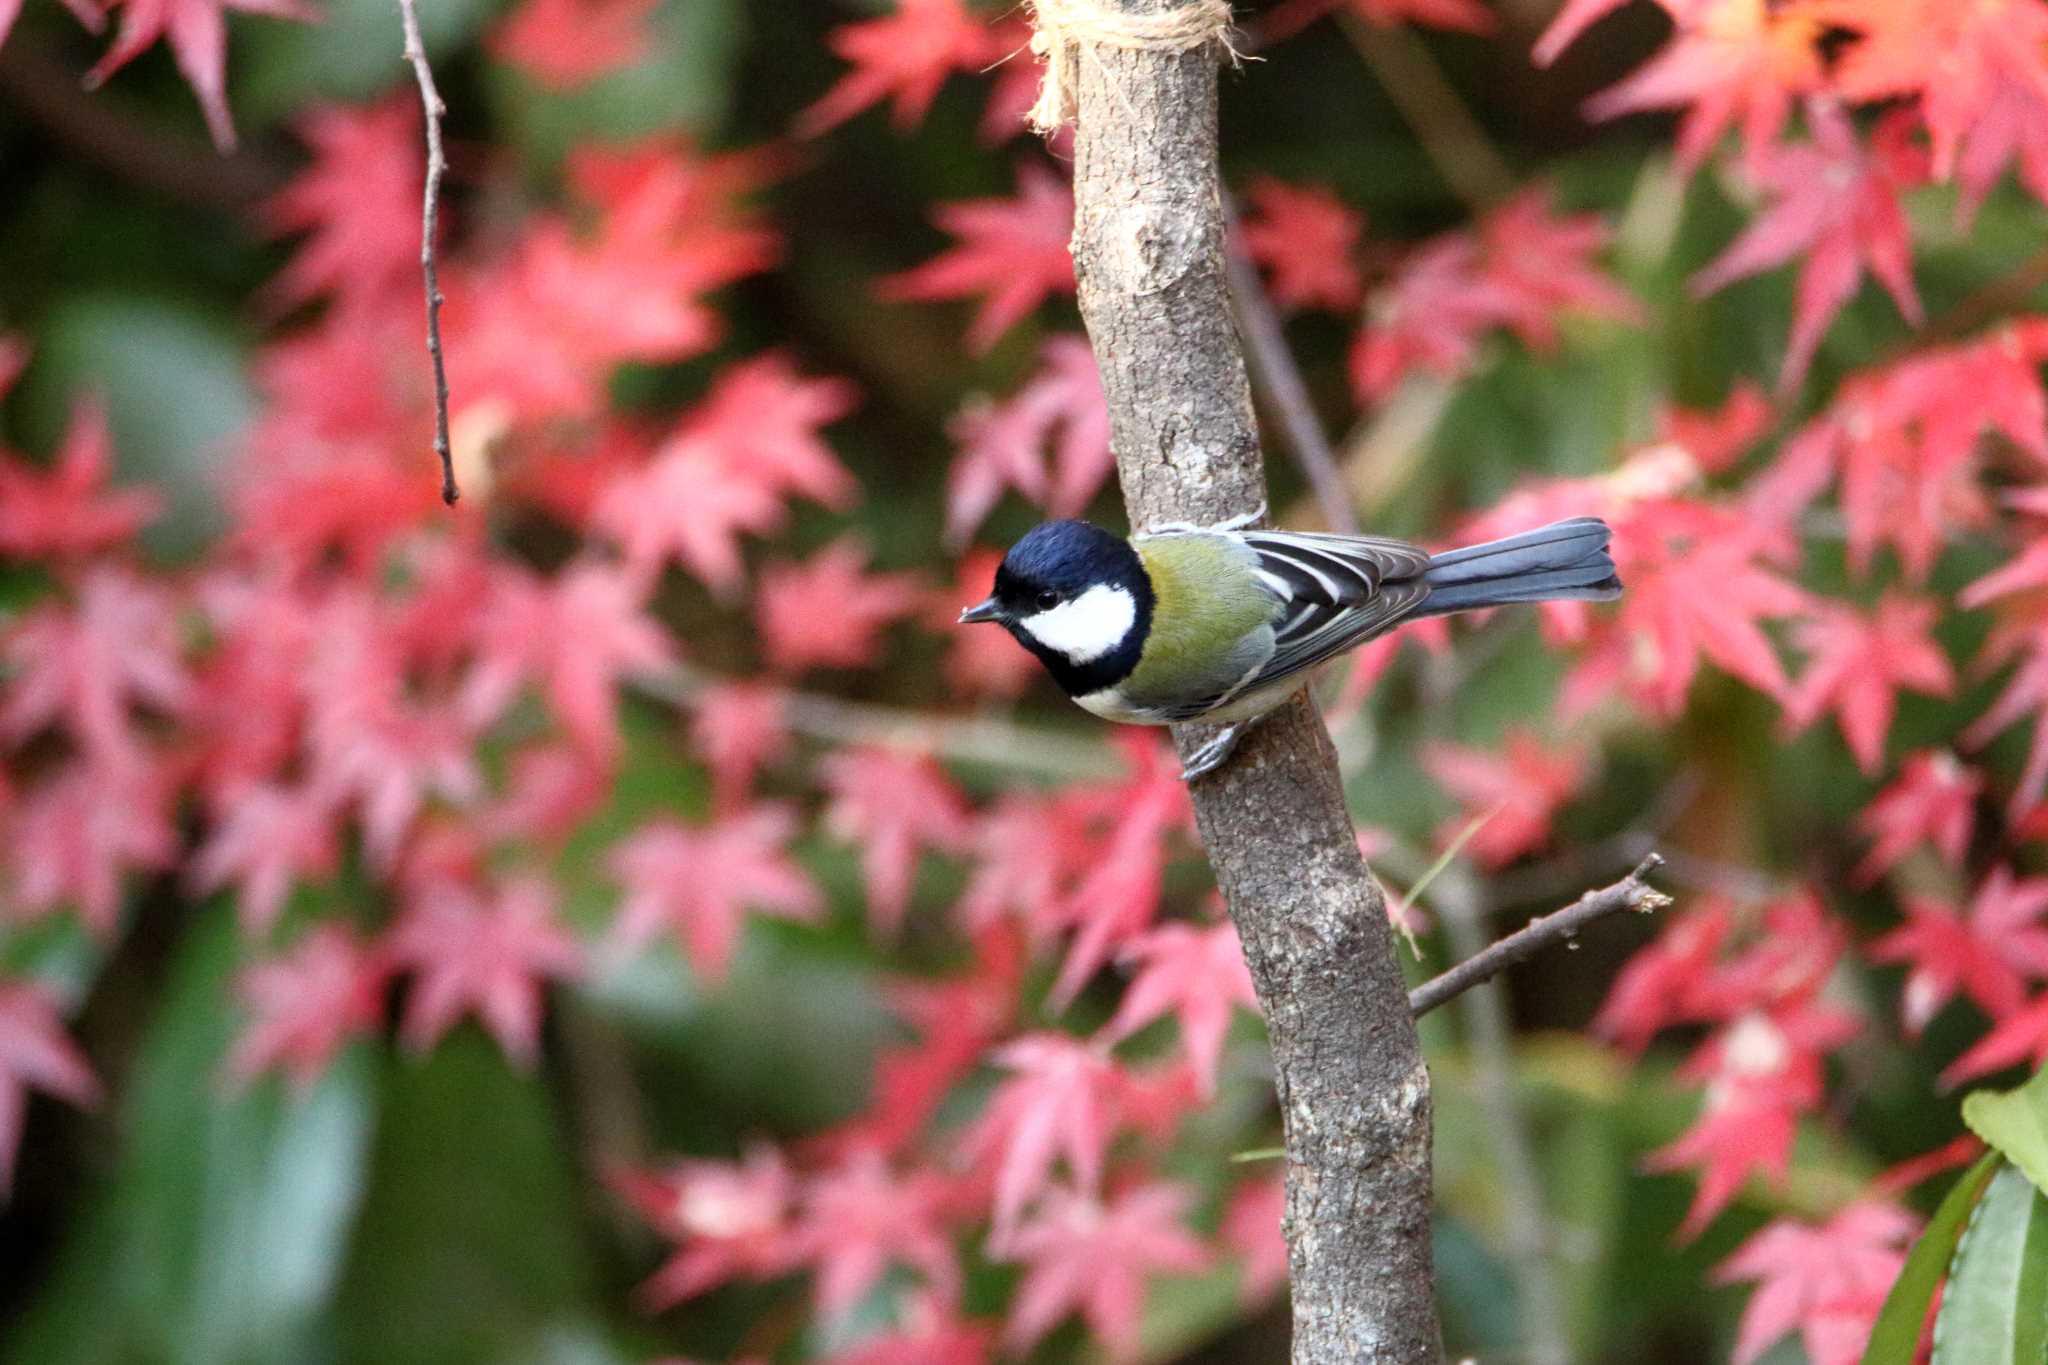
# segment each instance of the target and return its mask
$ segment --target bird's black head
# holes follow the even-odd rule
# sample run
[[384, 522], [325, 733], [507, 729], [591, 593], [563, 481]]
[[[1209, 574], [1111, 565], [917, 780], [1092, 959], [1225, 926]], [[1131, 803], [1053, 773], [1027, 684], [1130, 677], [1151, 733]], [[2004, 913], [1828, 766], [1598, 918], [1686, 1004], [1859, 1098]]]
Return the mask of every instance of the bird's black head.
[[961, 615], [962, 622], [999, 622], [1042, 662], [1067, 694], [1080, 696], [1118, 682], [1135, 668], [1152, 619], [1153, 591], [1141, 559], [1126, 540], [1081, 521], [1059, 520], [1039, 524], [1010, 549], [997, 571], [992, 596]]

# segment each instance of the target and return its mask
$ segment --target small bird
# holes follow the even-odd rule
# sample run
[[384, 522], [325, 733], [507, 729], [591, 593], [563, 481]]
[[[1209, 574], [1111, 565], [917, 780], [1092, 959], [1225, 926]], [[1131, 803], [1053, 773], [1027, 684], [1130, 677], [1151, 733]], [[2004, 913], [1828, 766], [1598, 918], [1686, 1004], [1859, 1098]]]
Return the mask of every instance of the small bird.
[[1160, 725], [1197, 720], [1229, 725], [1189, 758], [1181, 777], [1191, 781], [1221, 766], [1249, 726], [1288, 698], [1307, 670], [1408, 620], [1515, 603], [1613, 599], [1622, 589], [1607, 548], [1611, 529], [1598, 517], [1575, 518], [1502, 539], [1434, 555], [1418, 546], [1390, 538], [1246, 529], [1261, 514], [1215, 526], [1167, 525], [1125, 539], [1077, 519], [1042, 522], [1011, 547], [998, 568], [991, 596], [961, 613], [961, 623], [999, 623], [1043, 664], [1061, 689], [1083, 709], [1117, 722]]

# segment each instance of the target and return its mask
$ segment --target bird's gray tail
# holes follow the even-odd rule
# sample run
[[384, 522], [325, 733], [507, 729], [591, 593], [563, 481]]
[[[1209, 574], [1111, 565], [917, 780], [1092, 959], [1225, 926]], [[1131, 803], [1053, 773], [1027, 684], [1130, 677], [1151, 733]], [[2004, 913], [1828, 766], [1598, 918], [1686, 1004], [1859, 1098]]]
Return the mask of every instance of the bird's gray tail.
[[1604, 601], [1618, 596], [1622, 586], [1607, 548], [1612, 531], [1600, 518], [1581, 516], [1513, 536], [1432, 556], [1424, 580], [1432, 590], [1415, 615], [1425, 616], [1518, 603], [1564, 600]]

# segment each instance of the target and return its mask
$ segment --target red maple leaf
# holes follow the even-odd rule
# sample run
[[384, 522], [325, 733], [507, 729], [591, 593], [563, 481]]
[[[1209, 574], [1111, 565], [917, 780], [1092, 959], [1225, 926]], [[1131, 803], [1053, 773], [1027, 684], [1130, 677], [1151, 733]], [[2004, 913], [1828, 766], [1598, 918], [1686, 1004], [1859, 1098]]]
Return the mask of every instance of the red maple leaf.
[[2023, 181], [2037, 197], [2048, 196], [2048, 43], [2048, 13], [2033, 3], [1952, 3], [1948, 0], [1813, 0], [1808, 6], [1819, 19], [1857, 35], [1838, 55], [1831, 79], [1846, 97], [1860, 102], [1919, 95], [1918, 113], [1932, 144], [1933, 173], [1938, 180], [1958, 179], [1963, 192], [1958, 207], [1964, 227], [2010, 161], [2019, 156]]
[[[1823, 488], [1838, 466], [1851, 565], [1866, 572], [1877, 545], [1891, 543], [1913, 582], [1924, 581], [1953, 531], [1987, 524], [1992, 515], [1978, 469], [1982, 435], [1992, 431], [2048, 467], [2048, 397], [2043, 391], [2038, 367], [2048, 352], [2040, 329], [2023, 321], [1961, 345], [1930, 350], [1878, 370], [1851, 376], [1829, 410], [1786, 445], [1776, 466], [1751, 485], [1751, 504], [1758, 515], [1780, 521], [1796, 516]], [[1978, 583], [1970, 601], [1988, 600], [1998, 587]]]
[[1107, 830], [1091, 861], [1055, 912], [1057, 920], [1076, 930], [1048, 997], [1049, 1006], [1062, 1011], [1096, 972], [1152, 923], [1160, 907], [1169, 843], [1174, 833], [1193, 829], [1193, 810], [1172, 747], [1156, 735], [1133, 728], [1120, 734], [1117, 741], [1130, 772], [1124, 781], [1069, 792], [1067, 796]]
[[1612, 233], [1597, 214], [1557, 215], [1552, 208], [1549, 191], [1540, 185], [1524, 190], [1488, 212], [1479, 228], [1487, 276], [1515, 300], [1506, 322], [1530, 348], [1543, 352], [1557, 345], [1557, 317], [1568, 314], [1627, 322], [1641, 322], [1643, 310], [1634, 298], [1591, 260], [1610, 243]]
[[239, 1086], [272, 1069], [282, 1069], [300, 1092], [311, 1089], [349, 1038], [380, 1026], [390, 965], [380, 950], [365, 947], [345, 925], [330, 921], [317, 925], [287, 953], [244, 969], [237, 982], [237, 993], [251, 1017], [226, 1059], [226, 1076]]
[[103, 761], [125, 763], [138, 760], [139, 742], [131, 729], [131, 706], [176, 715], [189, 707], [192, 686], [183, 666], [174, 602], [161, 587], [122, 570], [100, 566], [86, 573], [70, 606], [47, 602], [27, 613], [0, 634], [0, 656], [15, 670], [0, 698], [0, 741], [18, 745], [49, 725], [60, 722], [87, 754]]
[[1356, 255], [1365, 219], [1326, 189], [1314, 186], [1295, 186], [1266, 175], [1254, 180], [1244, 192], [1248, 207], [1237, 229], [1237, 247], [1245, 256], [1268, 273], [1268, 289], [1275, 302], [1288, 309], [1325, 309], [1346, 314], [1358, 306], [1363, 290]]
[[554, 890], [536, 877], [514, 878], [486, 897], [458, 883], [442, 882], [417, 897], [388, 937], [388, 953], [395, 966], [413, 973], [400, 1032], [407, 1047], [419, 1052], [433, 1047], [464, 1013], [474, 1013], [515, 1063], [530, 1067], [538, 1050], [543, 980], [568, 978], [580, 972], [583, 958], [575, 942], [553, 921]]
[[976, 819], [970, 847], [977, 864], [953, 913], [969, 932], [979, 932], [1008, 918], [1020, 924], [1034, 949], [1042, 949], [1065, 924], [1066, 900], [1073, 886], [1096, 864], [1100, 846], [1093, 806], [1066, 796], [1007, 792]]
[[2025, 766], [2008, 806], [2015, 819], [2040, 802], [2048, 786], [2048, 726], [2043, 717], [2048, 711], [2048, 608], [2030, 603], [2025, 610], [2010, 615], [1995, 627], [1976, 662], [1977, 669], [1989, 671], [2017, 661], [2018, 667], [1989, 708], [1962, 733], [1963, 744], [1972, 748], [1984, 746], [2009, 726], [2031, 715], [2036, 720]]
[[1041, 350], [1041, 367], [1007, 401], [971, 401], [952, 422], [949, 432], [961, 448], [948, 476], [946, 536], [953, 544], [963, 544], [1009, 487], [1056, 517], [1078, 516], [1098, 492], [1112, 467], [1108, 413], [1096, 361], [1085, 338], [1063, 334], [1049, 339]]
[[96, 403], [78, 405], [54, 463], [46, 472], [0, 448], [0, 555], [21, 559], [80, 557], [121, 545], [160, 514], [163, 502], [157, 492], [139, 488], [108, 490], [105, 486], [111, 463], [111, 440], [104, 412]]
[[660, 1311], [736, 1279], [763, 1280], [779, 1277], [790, 1268], [789, 1242], [794, 1182], [779, 1151], [764, 1144], [749, 1147], [743, 1161], [686, 1160], [659, 1171], [626, 1170], [612, 1175], [610, 1183], [655, 1229], [678, 1246], [672, 1257], [639, 1288], [638, 1297], [650, 1311]]
[[1073, 211], [1071, 189], [1054, 172], [1033, 161], [1018, 165], [1016, 198], [988, 198], [941, 205], [933, 215], [939, 226], [960, 240], [959, 244], [922, 265], [877, 282], [877, 295], [888, 300], [931, 300], [985, 296], [965, 337], [972, 352], [983, 353], [1050, 295], [1074, 292], [1075, 281], [1069, 248]]
[[2006, 866], [1994, 869], [1972, 898], [1966, 914], [1954, 905], [1931, 896], [1909, 895], [1903, 899], [1908, 923], [1879, 938], [1868, 950], [1874, 961], [1912, 963], [1902, 995], [1901, 1012], [1907, 1032], [1914, 1037], [1960, 991], [1997, 1020], [2018, 1011], [2025, 999], [2024, 977], [2048, 978], [2048, 930], [2037, 923], [2048, 910], [2048, 878], [2015, 878]]
[[756, 600], [756, 622], [768, 667], [787, 677], [815, 667], [849, 669], [873, 666], [880, 651], [879, 635], [891, 623], [918, 610], [925, 590], [916, 573], [869, 573], [866, 568], [869, 552], [856, 537], [843, 536], [800, 564], [779, 561], [764, 568]]
[[482, 792], [474, 752], [475, 728], [452, 701], [414, 687], [419, 653], [458, 649], [464, 637], [462, 608], [474, 605], [475, 582], [458, 562], [447, 577], [447, 595], [424, 593], [419, 602], [431, 608], [408, 620], [404, 611], [355, 591], [339, 592], [319, 610], [313, 649], [301, 684], [308, 699], [304, 747], [311, 787], [322, 801], [355, 807], [369, 860], [379, 870], [392, 866], [409, 831], [433, 794], [461, 804], [472, 801]]
[[636, 949], [665, 927], [674, 934], [678, 947], [698, 975], [707, 982], [723, 981], [748, 911], [797, 920], [815, 919], [823, 905], [816, 889], [783, 849], [797, 824], [787, 807], [762, 804], [721, 817], [708, 826], [692, 828], [670, 820], [652, 820], [612, 850], [606, 862], [611, 876], [626, 890], [611, 936], [620, 949]]
[[1140, 935], [1124, 950], [1123, 957], [1138, 967], [1118, 1009], [1099, 1037], [1111, 1046], [1171, 1012], [1178, 1024], [1183, 1052], [1198, 1082], [1199, 1098], [1206, 1100], [1215, 1096], [1218, 1064], [1235, 1005], [1256, 1011], [1257, 1001], [1237, 932], [1227, 921], [1205, 928], [1187, 924], [1165, 924]]
[[1536, 186], [1491, 211], [1476, 233], [1450, 233], [1422, 245], [1368, 301], [1367, 322], [1348, 359], [1354, 391], [1366, 399], [1380, 399], [1416, 368], [1447, 378], [1458, 378], [1473, 366], [1481, 340], [1493, 328], [1506, 326], [1534, 350], [1547, 350], [1557, 343], [1557, 318], [1566, 312], [1628, 321], [1641, 315], [1636, 301], [1595, 267], [1590, 259], [1609, 239], [1605, 225], [1591, 215], [1557, 217], [1551, 210], [1547, 191]]
[[1439, 840], [1447, 845], [1465, 832], [1475, 818], [1483, 821], [1463, 847], [1482, 868], [1496, 869], [1549, 842], [1554, 813], [1569, 801], [1585, 780], [1587, 764], [1581, 750], [1547, 746], [1532, 733], [1518, 728], [1507, 735], [1497, 750], [1437, 743], [1424, 746], [1421, 762], [1429, 775], [1467, 809], [1438, 829]]
[[1816, 602], [1813, 615], [1793, 628], [1794, 642], [1811, 656], [1806, 670], [1784, 698], [1786, 728], [1793, 733], [1807, 728], [1824, 712], [1834, 710], [1844, 737], [1865, 775], [1875, 774], [1883, 761], [1885, 740], [1893, 719], [1896, 690], [1907, 690], [1940, 697], [1952, 696], [1956, 677], [1946, 655], [1929, 633], [1940, 612], [1935, 602], [1888, 592], [1868, 617], [1846, 605]]
[[834, 52], [853, 67], [821, 98], [798, 115], [794, 128], [800, 137], [816, 137], [884, 100], [893, 100], [892, 121], [900, 132], [920, 123], [947, 77], [956, 71], [979, 72], [1000, 59], [1008, 52], [993, 29], [957, 0], [897, 0], [894, 13], [875, 19], [836, 27], [826, 38]]
[[472, 721], [482, 727], [500, 716], [526, 682], [539, 686], [568, 735], [599, 765], [608, 765], [619, 749], [615, 694], [622, 675], [673, 668], [678, 656], [665, 630], [644, 611], [647, 583], [613, 566], [587, 561], [572, 564], [548, 581], [511, 566], [499, 566], [478, 624], [476, 662], [465, 683], [462, 701]]
[[773, 489], [757, 479], [732, 468], [715, 445], [699, 437], [685, 436], [666, 442], [653, 461], [635, 473], [615, 480], [592, 509], [593, 527], [618, 543], [632, 572], [645, 577], [672, 556], [716, 593], [731, 597], [744, 576], [738, 541], [741, 533], [767, 534], [780, 529], [787, 517], [784, 502]]
[[825, 821], [836, 837], [859, 844], [870, 919], [885, 933], [892, 934], [899, 928], [909, 903], [919, 854], [926, 849], [955, 853], [965, 848], [970, 828], [967, 807], [958, 790], [929, 758], [885, 749], [871, 747], [847, 749], [827, 756], [820, 765], [820, 776], [831, 798]]
[[274, 925], [296, 883], [323, 880], [333, 875], [340, 861], [334, 810], [303, 786], [293, 787], [264, 783], [225, 791], [216, 801], [217, 817], [210, 835], [194, 856], [189, 874], [194, 891], [204, 895], [234, 884], [238, 920], [245, 934], [261, 936]]
[[1190, 1199], [1186, 1189], [1162, 1182], [1134, 1187], [1103, 1204], [1092, 1196], [1063, 1189], [1053, 1190], [1037, 1218], [1017, 1231], [1004, 1250], [1005, 1258], [1025, 1261], [1028, 1266], [1011, 1307], [1005, 1339], [1015, 1351], [1027, 1350], [1068, 1314], [1077, 1311], [1113, 1361], [1137, 1358], [1139, 1322], [1149, 1277], [1160, 1271], [1193, 1274], [1209, 1266], [1209, 1252], [1181, 1221]]
[[[1745, 146], [1753, 158], [1771, 145], [1787, 119], [1795, 96], [1819, 89], [1824, 74], [1819, 45], [1823, 25], [1794, 6], [1780, 6], [1768, 0], [1659, 0], [1677, 25], [1669, 43], [1638, 70], [1586, 102], [1586, 117], [1596, 120], [1652, 109], [1685, 109], [1678, 133], [1678, 165], [1685, 174], [1694, 171], [1730, 124], [1739, 121]], [[1613, 4], [1583, 3], [1568, 5], [1537, 44], [1537, 61], [1544, 64]]]
[[86, 75], [87, 88], [94, 88], [162, 38], [166, 39], [181, 74], [197, 96], [215, 146], [224, 153], [235, 149], [236, 139], [224, 92], [227, 41], [225, 15], [230, 10], [315, 23], [321, 16], [318, 10], [297, 0], [109, 0], [109, 8], [121, 6], [121, 23], [106, 53]]
[[478, 820], [479, 829], [493, 840], [508, 843], [535, 842], [558, 847], [604, 805], [611, 788], [611, 775], [580, 746], [564, 742], [545, 742], [524, 746], [510, 758], [503, 794]]
[[267, 301], [280, 312], [330, 293], [347, 300], [378, 299], [400, 286], [418, 287], [421, 193], [425, 167], [418, 100], [396, 95], [370, 107], [324, 106], [308, 111], [295, 126], [312, 153], [312, 163], [257, 208], [266, 230], [274, 235], [307, 234], [291, 260], [263, 289]]
[[2019, 552], [2005, 565], [1973, 581], [1956, 595], [1957, 604], [1967, 609], [1976, 609], [2012, 595], [2048, 588], [2048, 535], [2041, 534], [2043, 519], [2048, 517], [2048, 488], [2034, 487], [2008, 494], [2003, 501], [2023, 514], [2022, 529], [2026, 538]]
[[1637, 505], [1616, 523], [1613, 554], [1627, 588], [1618, 614], [1567, 686], [1590, 690], [1586, 672], [1607, 669], [1653, 712], [1670, 718], [1680, 711], [1703, 658], [1770, 696], [1783, 697], [1788, 686], [1776, 652], [1759, 624], [1762, 620], [1793, 615], [1805, 609], [1805, 593], [1758, 562], [1771, 547], [1766, 532], [1739, 513], [1701, 502], [1657, 498]]
[[1366, 325], [1352, 346], [1348, 363], [1352, 389], [1363, 400], [1376, 401], [1388, 395], [1410, 373], [1419, 369], [1446, 379], [1460, 376], [1473, 365], [1483, 334], [1516, 314], [1520, 302], [1510, 290], [1484, 272], [1479, 244], [1467, 235], [1453, 234], [1423, 245], [1403, 263], [1391, 281], [1376, 288], [1368, 302]]
[[79, 761], [70, 764], [13, 800], [6, 824], [9, 861], [14, 872], [10, 907], [24, 918], [45, 915], [68, 903], [74, 906], [87, 929], [102, 941], [113, 938], [122, 904], [122, 878], [129, 871], [161, 871], [173, 864], [180, 842], [171, 818], [172, 793], [166, 773], [154, 767]]
[[894, 1173], [882, 1155], [872, 1148], [847, 1152], [834, 1167], [806, 1180], [799, 1217], [788, 1244], [792, 1261], [814, 1267], [817, 1309], [829, 1321], [843, 1320], [895, 1264], [909, 1265], [921, 1275], [923, 1290], [941, 1304], [957, 1304], [961, 1290], [961, 1272], [947, 1227], [953, 1195], [952, 1182], [931, 1169]]
[[1810, 143], [1775, 145], [1752, 155], [1749, 175], [1775, 202], [1691, 281], [1694, 294], [1703, 296], [1804, 255], [1796, 287], [1791, 331], [1778, 387], [1788, 392], [1799, 384], [1830, 322], [1855, 293], [1866, 267], [1888, 291], [1902, 314], [1917, 328], [1924, 318], [1912, 281], [1910, 227], [1898, 196], [1926, 178], [1925, 156], [1908, 142], [1909, 126], [1895, 117], [1879, 123], [1865, 149], [1847, 115], [1830, 102], [1809, 102]]
[[657, 0], [525, 0], [485, 37], [485, 47], [496, 60], [517, 68], [547, 90], [569, 91], [639, 62], [652, 50], [646, 20]]
[[1947, 750], [1921, 750], [1903, 760], [1898, 778], [1877, 794], [1857, 817], [1858, 829], [1875, 840], [1870, 851], [1856, 869], [1855, 880], [1862, 885], [1871, 884], [1923, 842], [1930, 844], [1947, 864], [1960, 867], [1971, 834], [1975, 803], [1985, 788], [1984, 774], [1963, 765]]
[[83, 1108], [97, 1107], [102, 1090], [86, 1056], [68, 1036], [54, 995], [38, 982], [0, 979], [0, 1201], [10, 1192], [30, 1090], [46, 1093]]
[[1697, 1166], [1701, 1172], [1695, 1199], [1678, 1233], [1682, 1241], [1696, 1237], [1734, 1198], [1753, 1173], [1781, 1180], [1788, 1165], [1799, 1115], [1816, 1107], [1823, 1096], [1822, 1056], [1852, 1038], [1862, 1026], [1857, 1017], [1807, 999], [1795, 999], [1769, 1008], [1745, 1011], [1703, 1044], [1679, 1071], [1682, 1079], [1706, 1083], [1706, 1100], [1693, 1126], [1682, 1137], [1644, 1158], [1646, 1169], [1662, 1171]]
[[1715, 409], [1692, 409], [1671, 405], [1661, 406], [1656, 420], [1660, 439], [1683, 449], [1699, 471], [1709, 474], [1725, 471], [1772, 426], [1773, 414], [1768, 400], [1757, 385], [1746, 379], [1738, 382], [1722, 405]]
[[2032, 999], [1999, 1019], [1987, 1033], [1946, 1068], [1938, 1078], [1943, 1089], [1951, 1089], [1967, 1081], [1991, 1074], [2024, 1061], [2036, 1067], [2048, 1061], [2048, 991], [2040, 991]]
[[771, 352], [727, 365], [719, 371], [706, 395], [681, 423], [677, 435], [701, 438], [712, 445], [735, 473], [756, 480], [782, 496], [799, 495], [841, 511], [859, 498], [858, 485], [820, 435], [820, 429], [844, 418], [858, 405], [858, 391], [850, 381], [834, 377], [805, 377], [787, 356]]
[[518, 417], [592, 416], [604, 406], [603, 382], [619, 362], [668, 363], [698, 354], [717, 341], [724, 323], [703, 295], [773, 265], [779, 254], [779, 240], [747, 205], [744, 198], [778, 168], [758, 152], [703, 157], [678, 139], [657, 137], [618, 147], [586, 143], [569, 153], [567, 175], [577, 198], [589, 207], [581, 232], [561, 215], [532, 218], [511, 253], [472, 270], [445, 270], [449, 346], [460, 349], [469, 409], [496, 399]]
[[992, 1092], [982, 1114], [962, 1138], [962, 1152], [974, 1161], [993, 1159], [995, 1165], [991, 1245], [1007, 1246], [1026, 1208], [1050, 1189], [1056, 1163], [1064, 1159], [1070, 1178], [1084, 1193], [1099, 1190], [1106, 1152], [1116, 1130], [1124, 1076], [1104, 1048], [1063, 1033], [1039, 1032], [1018, 1037], [991, 1052], [989, 1059], [1012, 1074]]
[[1759, 1284], [1742, 1313], [1732, 1365], [1752, 1365], [1771, 1345], [1797, 1328], [1813, 1365], [1854, 1365], [1861, 1357], [1871, 1327], [1905, 1259], [1905, 1249], [1919, 1227], [1915, 1216], [1888, 1204], [1865, 1201], [1852, 1204], [1819, 1226], [1778, 1218], [1753, 1235], [1715, 1269], [1712, 1277], [1723, 1284], [1754, 1280]]
[[1669, 924], [1660, 935], [1635, 953], [1618, 974], [1592, 1024], [1593, 1032], [1610, 1039], [1630, 1054], [1640, 1054], [1658, 1032], [1673, 1024], [1716, 1018], [1723, 1002], [1712, 988], [1713, 971], [1734, 928], [1732, 907], [1721, 898], [1711, 898]]
[[715, 809], [728, 813], [745, 805], [751, 796], [755, 776], [762, 767], [787, 755], [790, 740], [785, 720], [785, 699], [779, 689], [767, 684], [739, 682], [708, 688], [699, 696], [690, 732], [693, 742], [711, 770]]

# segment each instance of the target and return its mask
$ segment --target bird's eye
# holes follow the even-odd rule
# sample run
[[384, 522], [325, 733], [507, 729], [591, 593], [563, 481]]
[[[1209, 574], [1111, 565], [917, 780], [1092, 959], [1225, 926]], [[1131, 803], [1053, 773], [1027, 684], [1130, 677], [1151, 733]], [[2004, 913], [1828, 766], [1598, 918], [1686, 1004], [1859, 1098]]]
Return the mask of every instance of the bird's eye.
[[1035, 603], [1040, 610], [1048, 610], [1056, 606], [1060, 600], [1058, 594], [1051, 590], [1042, 590], [1036, 594]]

